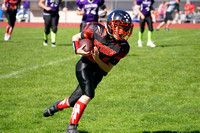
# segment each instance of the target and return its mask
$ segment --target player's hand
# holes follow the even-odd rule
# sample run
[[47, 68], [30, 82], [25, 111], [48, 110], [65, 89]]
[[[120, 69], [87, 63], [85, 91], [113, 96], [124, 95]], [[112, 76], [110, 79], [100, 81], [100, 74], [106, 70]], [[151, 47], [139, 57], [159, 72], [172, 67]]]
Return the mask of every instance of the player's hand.
[[141, 19], [145, 19], [145, 16], [143, 15], [141, 15]]
[[99, 60], [99, 52], [97, 47], [95, 46], [92, 53], [92, 56], [95, 61]]
[[51, 11], [51, 8], [50, 7], [46, 7], [45, 10], [50, 11]]
[[107, 11], [103, 11], [103, 12], [98, 15], [102, 18], [105, 18], [107, 14]]
[[62, 10], [65, 12], [69, 11], [68, 10], [68, 8], [64, 7]]
[[77, 49], [76, 53], [81, 55], [86, 56], [91, 55], [91, 51], [87, 52], [84, 51], [84, 47], [87, 45], [85, 45], [81, 46], [81, 47]]
[[7, 7], [6, 7], [2, 10], [7, 11]]

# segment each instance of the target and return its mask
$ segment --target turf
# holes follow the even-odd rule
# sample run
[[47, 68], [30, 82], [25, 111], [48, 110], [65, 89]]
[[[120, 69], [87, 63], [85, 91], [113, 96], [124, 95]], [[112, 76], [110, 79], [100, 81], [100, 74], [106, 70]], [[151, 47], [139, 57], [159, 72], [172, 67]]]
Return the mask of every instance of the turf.
[[[154, 43], [158, 46], [155, 48], [146, 47], [147, 32], [144, 33], [144, 46], [141, 48], [137, 47], [138, 33], [139, 29], [135, 28], [129, 41], [131, 48], [129, 53], [126, 58], [122, 59], [118, 65], [107, 75], [99, 85], [96, 90], [95, 98], [89, 103], [79, 123], [79, 131], [83, 133], [89, 132], [90, 133], [122, 133], [145, 132], [200, 132], [200, 34], [200, 29], [170, 29], [169, 33], [162, 29], [154, 32], [153, 37]], [[43, 117], [43, 111], [57, 100], [66, 98], [71, 94], [78, 84], [75, 74], [75, 66], [80, 57], [74, 54], [71, 39], [74, 34], [78, 33], [79, 28], [59, 28], [57, 36], [57, 47], [53, 48], [50, 46], [44, 47], [42, 44], [43, 32], [43, 28], [15, 28], [12, 35], [12, 40], [5, 42], [3, 39], [6, 28], [0, 28], [0, 105], [0, 132], [5, 133], [64, 133], [67, 125], [70, 119], [72, 108], [66, 109], [61, 112], [57, 113], [52, 117], [47, 118]]]

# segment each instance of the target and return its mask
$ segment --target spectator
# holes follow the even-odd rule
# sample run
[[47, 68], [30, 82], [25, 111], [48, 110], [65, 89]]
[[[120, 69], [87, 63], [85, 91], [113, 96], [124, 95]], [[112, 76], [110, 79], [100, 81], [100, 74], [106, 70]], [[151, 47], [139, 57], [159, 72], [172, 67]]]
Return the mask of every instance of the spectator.
[[161, 3], [158, 8], [158, 13], [159, 13], [158, 17], [158, 21], [162, 21], [164, 17], [165, 11], [165, 2], [164, 1], [162, 2]]
[[136, 11], [137, 5], [135, 0], [133, 3], [132, 10], [133, 8], [133, 22], [139, 22], [139, 16], [137, 10]]
[[[30, 22], [30, 1], [28, 0], [22, 0], [23, 6], [23, 19], [24, 17], [26, 22]], [[25, 16], [26, 14], [28, 18], [25, 18]]]
[[143, 33], [145, 29], [145, 23], [147, 23], [149, 31], [148, 32], [148, 37], [147, 46], [153, 47], [157, 47], [156, 46], [152, 41], [153, 25], [151, 14], [151, 12], [153, 8], [152, 6], [154, 2], [154, 0], [136, 0], [137, 4], [137, 12], [139, 13], [140, 17], [140, 29], [139, 34], [138, 47], [142, 47], [142, 41]]
[[185, 22], [191, 22], [192, 17], [195, 10], [195, 8], [194, 4], [192, 4], [190, 0], [188, 0], [184, 7], [185, 11], [185, 13], [187, 21]]
[[38, 3], [40, 7], [44, 9], [43, 16], [44, 21], [45, 25], [44, 36], [44, 40], [43, 45], [46, 46], [48, 45], [48, 34], [50, 33], [50, 29], [52, 30], [51, 33], [51, 41], [52, 41], [51, 45], [52, 47], [56, 47], [56, 38], [57, 28], [59, 20], [59, 8], [60, 4], [61, 6], [63, 5], [62, 0], [53, 1], [49, 0], [40, 0], [39, 3]]
[[175, 10], [176, 9], [177, 9], [179, 13], [179, 4], [180, 0], [174, 0], [176, 1], [172, 0], [170, 2], [166, 2], [165, 5], [166, 8], [167, 6], [165, 18], [163, 22], [162, 22], [157, 26], [156, 31], [160, 31], [159, 30], [165, 23], [166, 25], [166, 26], [165, 30], [168, 31], [169, 31], [169, 27], [171, 24], [173, 20], [172, 15], [172, 14]]
[[[104, 3], [104, 0], [76, 0], [77, 6], [76, 14], [79, 15], [83, 15], [82, 20], [80, 27], [80, 32], [83, 31], [84, 27], [90, 22], [98, 22], [99, 17], [105, 17], [107, 13], [107, 9]], [[99, 9], [100, 8], [104, 11], [99, 15], [98, 16]]]
[[17, 10], [20, 6], [21, 2], [21, 0], [4, 0], [4, 5], [6, 5], [4, 9], [7, 13], [8, 25], [6, 29], [6, 34], [5, 32], [4, 40], [7, 41], [11, 39], [11, 35], [15, 25], [16, 20], [16, 16]]

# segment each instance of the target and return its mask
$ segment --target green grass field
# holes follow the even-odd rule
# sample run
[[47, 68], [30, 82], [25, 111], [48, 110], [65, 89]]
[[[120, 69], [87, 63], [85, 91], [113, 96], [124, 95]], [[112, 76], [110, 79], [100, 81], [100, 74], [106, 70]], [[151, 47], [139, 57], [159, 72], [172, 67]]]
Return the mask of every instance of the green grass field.
[[[104, 78], [97, 88], [95, 97], [88, 105], [79, 123], [79, 131], [83, 133], [124, 133], [168, 131], [171, 132], [200, 132], [200, 29], [170, 29], [169, 33], [162, 29], [158, 32], [155, 31], [153, 37], [157, 46], [156, 48], [149, 48], [145, 44], [143, 48], [137, 48], [137, 41], [139, 28], [135, 28], [129, 41], [131, 49], [126, 58], [122, 59], [118, 65]], [[0, 119], [0, 133], [64, 133], [71, 116], [72, 108], [69, 108], [57, 113], [53, 116], [48, 118], [43, 117], [43, 111], [57, 100], [66, 98], [72, 93], [78, 84], [75, 74], [75, 65], [80, 57], [74, 54], [71, 38], [74, 34], [78, 33], [79, 28], [58, 28], [57, 47], [53, 48], [50, 46], [44, 47], [42, 44], [43, 32], [43, 28], [15, 28], [12, 35], [12, 39], [6, 43], [3, 39], [6, 28], [0, 28]], [[146, 40], [147, 32], [144, 32], [144, 41]]]

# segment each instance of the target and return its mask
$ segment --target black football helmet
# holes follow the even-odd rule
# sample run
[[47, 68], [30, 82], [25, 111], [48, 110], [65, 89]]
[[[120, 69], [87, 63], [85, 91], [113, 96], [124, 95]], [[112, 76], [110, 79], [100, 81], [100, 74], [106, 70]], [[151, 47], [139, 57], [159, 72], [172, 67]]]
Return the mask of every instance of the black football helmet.
[[128, 39], [131, 35], [132, 34], [133, 26], [132, 20], [130, 16], [126, 11], [120, 10], [116, 10], [112, 12], [108, 15], [107, 22], [107, 30], [108, 34], [112, 35], [116, 40], [128, 40]]

